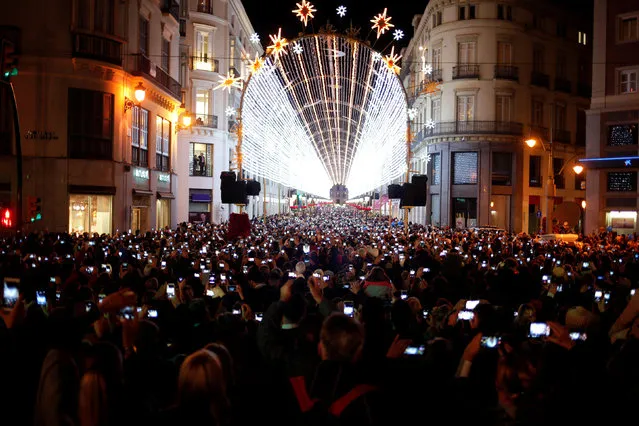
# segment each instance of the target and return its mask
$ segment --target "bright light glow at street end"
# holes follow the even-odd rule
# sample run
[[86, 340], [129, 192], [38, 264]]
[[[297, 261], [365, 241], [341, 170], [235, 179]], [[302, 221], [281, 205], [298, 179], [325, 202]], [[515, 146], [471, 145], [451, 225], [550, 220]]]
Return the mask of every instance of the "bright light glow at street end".
[[300, 55], [279, 55], [278, 61], [272, 56], [267, 57], [262, 71], [251, 76], [244, 93], [240, 112], [243, 129], [243, 167], [247, 172], [320, 196], [328, 197], [330, 189], [334, 184], [345, 184], [353, 196], [378, 188], [401, 176], [405, 169], [407, 122], [407, 104], [404, 90], [398, 77], [387, 67], [385, 62], [373, 60], [374, 51], [362, 43], [336, 35], [323, 34], [299, 38], [297, 42], [304, 49]]

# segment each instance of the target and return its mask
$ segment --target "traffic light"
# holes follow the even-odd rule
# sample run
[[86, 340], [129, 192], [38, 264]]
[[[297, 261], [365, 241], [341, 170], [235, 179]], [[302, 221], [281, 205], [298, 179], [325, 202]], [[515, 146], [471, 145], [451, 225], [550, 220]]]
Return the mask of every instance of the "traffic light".
[[12, 228], [13, 226], [13, 216], [12, 211], [8, 208], [4, 208], [0, 213], [0, 227], [5, 228]]
[[16, 76], [18, 73], [18, 58], [16, 52], [15, 46], [12, 42], [2, 39], [2, 52], [0, 68], [0, 78], [8, 82], [12, 76]]
[[37, 197], [29, 196], [28, 199], [28, 219], [32, 222], [43, 219], [42, 218], [41, 198]]
[[39, 198], [36, 198], [36, 203], [35, 218], [36, 222], [38, 220], [42, 220], [42, 215], [41, 198], [37, 197]]

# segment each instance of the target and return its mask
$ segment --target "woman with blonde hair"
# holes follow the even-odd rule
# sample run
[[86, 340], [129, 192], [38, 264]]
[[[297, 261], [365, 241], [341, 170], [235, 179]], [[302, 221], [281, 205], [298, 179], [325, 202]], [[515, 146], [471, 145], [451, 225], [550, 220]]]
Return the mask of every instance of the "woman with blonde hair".
[[162, 416], [162, 421], [169, 425], [174, 425], [178, 424], [186, 426], [199, 425], [216, 426], [227, 425], [229, 421], [229, 402], [226, 394], [224, 374], [218, 356], [209, 350], [201, 349], [187, 357], [182, 364], [179, 372], [177, 398], [177, 406], [166, 415]]

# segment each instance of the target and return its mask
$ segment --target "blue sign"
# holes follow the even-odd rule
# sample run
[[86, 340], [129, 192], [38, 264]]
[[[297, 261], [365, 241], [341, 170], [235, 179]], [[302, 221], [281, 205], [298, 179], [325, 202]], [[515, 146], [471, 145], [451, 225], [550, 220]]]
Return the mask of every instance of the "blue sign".
[[542, 216], [542, 213], [539, 209], [536, 213], [536, 217], [539, 218], [543, 217]]

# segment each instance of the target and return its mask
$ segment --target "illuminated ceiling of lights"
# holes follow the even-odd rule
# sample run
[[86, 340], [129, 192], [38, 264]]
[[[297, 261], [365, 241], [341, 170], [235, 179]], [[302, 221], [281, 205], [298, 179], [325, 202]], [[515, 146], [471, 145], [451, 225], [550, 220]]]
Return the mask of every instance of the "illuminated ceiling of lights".
[[407, 104], [404, 90], [398, 77], [383, 61], [375, 60], [373, 50], [361, 42], [334, 34], [321, 34], [299, 38], [297, 42], [302, 48], [303, 54], [287, 54], [267, 57], [262, 68], [252, 75], [246, 86], [241, 107], [241, 118], [243, 129], [243, 168], [248, 172], [316, 195], [329, 196], [330, 186], [345, 183], [353, 197], [378, 188], [401, 176], [406, 169]]

